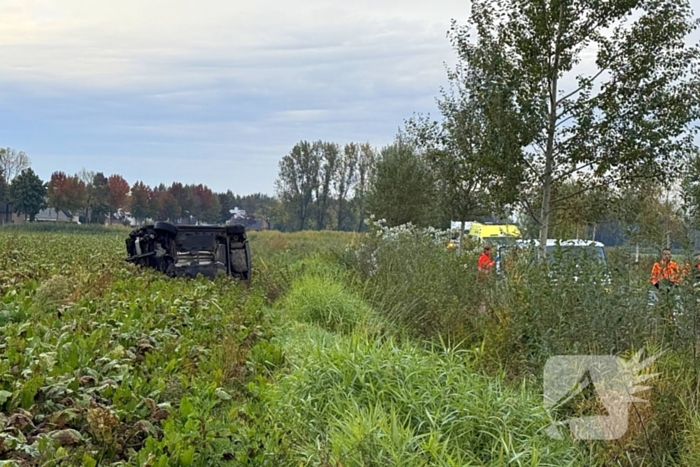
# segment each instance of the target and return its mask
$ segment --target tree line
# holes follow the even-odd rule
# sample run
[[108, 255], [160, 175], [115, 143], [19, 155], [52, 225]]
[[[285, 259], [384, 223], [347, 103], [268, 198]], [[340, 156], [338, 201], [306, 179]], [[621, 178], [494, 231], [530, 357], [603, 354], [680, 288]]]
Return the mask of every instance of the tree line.
[[224, 193], [216, 193], [204, 184], [185, 184], [174, 182], [168, 186], [162, 184], [152, 187], [139, 180], [130, 185], [119, 173], [109, 175], [84, 169], [74, 174], [68, 174], [62, 171], [54, 171], [48, 180], [44, 181], [33, 171], [29, 157], [24, 152], [5, 147], [0, 152], [0, 200], [10, 204], [14, 212], [33, 222], [41, 209], [54, 208], [58, 220], [60, 212], [67, 212], [85, 223], [111, 223], [125, 219], [126, 212], [139, 223], [148, 219], [168, 220], [176, 223], [183, 220], [222, 224], [230, 220], [234, 208], [244, 209], [249, 218], [267, 219], [274, 211], [269, 207], [276, 201], [266, 194], [236, 195], [230, 190]]
[[358, 216], [373, 214], [395, 225], [406, 222], [444, 227], [451, 220], [518, 219], [525, 229], [541, 241], [556, 235], [582, 236], [612, 222], [629, 237], [667, 238], [682, 225], [698, 224], [697, 170], [699, 151], [694, 141], [700, 116], [700, 46], [688, 40], [698, 27], [688, 1], [664, 2], [645, 0], [580, 2], [529, 0], [474, 0], [468, 24], [453, 23], [448, 36], [457, 57], [456, 65], [447, 72], [448, 83], [437, 98], [439, 118], [419, 114], [407, 119], [392, 144], [378, 151], [366, 184], [352, 198], [330, 185], [340, 150], [329, 143], [299, 143], [280, 162], [278, 193], [294, 228], [330, 228], [329, 216], [344, 219], [343, 202], [359, 198], [363, 209], [354, 208]]
[[13, 206], [30, 217], [42, 203], [82, 210], [89, 220], [116, 209], [128, 209], [136, 217], [170, 219], [192, 216], [203, 221], [225, 221], [232, 206], [238, 206], [280, 230], [328, 229], [361, 231], [369, 214], [386, 220], [390, 226], [405, 223], [446, 227], [451, 220], [516, 220], [531, 236], [542, 240], [556, 236], [595, 236], [597, 229], [613, 224], [628, 237], [669, 238], [679, 225], [700, 225], [698, 149], [694, 141], [700, 119], [700, 46], [687, 40], [698, 27], [687, 0], [672, 2], [640, 0], [580, 2], [531, 0], [474, 0], [468, 24], [453, 23], [448, 35], [457, 59], [437, 97], [438, 118], [420, 114], [407, 118], [392, 143], [380, 148], [357, 142], [299, 141], [280, 161], [274, 196], [260, 194], [243, 197], [213, 192], [204, 185], [147, 186], [139, 181], [129, 186], [102, 173], [56, 174], [45, 184], [21, 164], [0, 162]]

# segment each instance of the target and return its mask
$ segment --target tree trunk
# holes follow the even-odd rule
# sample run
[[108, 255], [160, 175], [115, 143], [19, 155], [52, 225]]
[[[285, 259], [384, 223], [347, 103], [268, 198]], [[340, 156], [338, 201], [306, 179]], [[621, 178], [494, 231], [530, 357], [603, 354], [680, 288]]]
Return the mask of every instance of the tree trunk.
[[547, 136], [547, 143], [545, 155], [545, 170], [542, 179], [542, 201], [540, 227], [540, 236], [539, 259], [544, 260], [546, 256], [546, 245], [549, 227], [552, 175], [554, 159], [554, 140], [557, 118], [557, 88], [558, 82], [559, 50], [562, 32], [562, 24], [564, 9], [563, 2], [560, 6], [560, 13], [557, 36], [555, 43], [554, 58], [554, 62], [550, 70], [550, 95], [549, 116]]
[[460, 228], [459, 247], [458, 252], [461, 254], [463, 251], [463, 241], [465, 226], [465, 222], [462, 220], [460, 224]]
[[338, 214], [337, 212], [338, 217], [337, 222], [337, 230], [340, 231], [341, 229], [342, 222], [343, 218], [343, 199], [342, 195], [341, 195], [338, 200]]

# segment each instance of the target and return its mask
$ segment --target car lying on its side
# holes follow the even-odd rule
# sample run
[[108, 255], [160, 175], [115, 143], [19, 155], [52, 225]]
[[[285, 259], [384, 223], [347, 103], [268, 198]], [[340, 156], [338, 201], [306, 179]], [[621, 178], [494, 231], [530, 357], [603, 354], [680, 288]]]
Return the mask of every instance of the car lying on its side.
[[127, 261], [141, 266], [150, 267], [166, 274], [171, 277], [196, 277], [201, 274], [206, 277], [213, 278], [220, 274], [224, 274], [247, 283], [251, 281], [251, 255], [245, 227], [241, 225], [219, 226], [187, 225], [179, 227], [165, 221], [134, 229], [126, 240]]

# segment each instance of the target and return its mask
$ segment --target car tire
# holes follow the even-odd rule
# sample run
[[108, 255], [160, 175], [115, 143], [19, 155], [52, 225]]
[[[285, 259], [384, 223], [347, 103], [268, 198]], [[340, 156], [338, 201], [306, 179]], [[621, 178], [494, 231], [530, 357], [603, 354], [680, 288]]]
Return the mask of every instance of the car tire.
[[154, 230], [158, 233], [163, 234], [174, 237], [178, 235], [178, 230], [176, 226], [168, 222], [159, 221], [154, 224]]
[[247, 259], [247, 279], [245, 283], [250, 284], [252, 280], [252, 260], [250, 248], [250, 244], [246, 241], [245, 248]]
[[245, 234], [245, 226], [239, 224], [236, 224], [232, 225], [226, 226], [226, 234], [230, 236], [238, 235], [242, 235]]

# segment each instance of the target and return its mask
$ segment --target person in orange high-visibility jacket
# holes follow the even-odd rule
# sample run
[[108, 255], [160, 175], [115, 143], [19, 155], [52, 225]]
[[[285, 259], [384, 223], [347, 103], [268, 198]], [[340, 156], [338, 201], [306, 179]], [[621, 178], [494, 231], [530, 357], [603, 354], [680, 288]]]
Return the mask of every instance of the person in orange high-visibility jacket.
[[651, 273], [650, 282], [657, 288], [659, 288], [662, 281], [667, 280], [671, 285], [675, 285], [679, 283], [681, 279], [681, 272], [678, 264], [671, 259], [671, 253], [669, 249], [663, 249], [661, 261], [654, 263]]
[[479, 280], [483, 280], [487, 276], [489, 275], [492, 269], [495, 265], [495, 261], [491, 257], [491, 246], [485, 246], [482, 254], [478, 260], [478, 276]]

